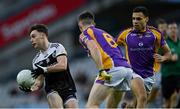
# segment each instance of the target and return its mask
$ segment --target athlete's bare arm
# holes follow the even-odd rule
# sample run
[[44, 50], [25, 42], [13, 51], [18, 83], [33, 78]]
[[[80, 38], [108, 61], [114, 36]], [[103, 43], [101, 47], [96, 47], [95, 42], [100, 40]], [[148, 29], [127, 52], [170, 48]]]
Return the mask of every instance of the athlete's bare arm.
[[56, 72], [63, 71], [67, 69], [67, 56], [65, 55], [60, 55], [62, 56], [58, 56], [57, 59], [57, 63], [51, 66], [48, 66], [47, 68], [47, 72], [51, 72], [49, 73]]
[[43, 86], [44, 82], [44, 76], [43, 75], [39, 75], [36, 79], [34, 84], [31, 88], [32, 91], [40, 90]]
[[169, 46], [166, 44], [161, 47], [161, 48], [163, 52], [164, 55], [156, 54], [154, 54], [155, 61], [158, 62], [163, 62], [169, 60], [171, 57], [171, 52]]
[[93, 59], [94, 60], [96, 64], [98, 69], [100, 70], [103, 69], [103, 62], [102, 64], [101, 54], [98, 48], [93, 40], [87, 40], [87, 46], [90, 51], [90, 54]]

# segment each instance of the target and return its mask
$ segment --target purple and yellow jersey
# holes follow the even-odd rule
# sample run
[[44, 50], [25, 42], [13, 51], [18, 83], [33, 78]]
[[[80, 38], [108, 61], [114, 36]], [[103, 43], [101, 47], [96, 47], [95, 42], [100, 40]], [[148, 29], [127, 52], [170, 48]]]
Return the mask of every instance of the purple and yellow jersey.
[[118, 47], [118, 46], [115, 42], [111, 35], [104, 31], [100, 29], [93, 27], [95, 26], [92, 26], [88, 27], [84, 32], [83, 30], [83, 35], [81, 36], [79, 42], [80, 40], [80, 42], [87, 51], [90, 51], [87, 48], [87, 43], [86, 45], [87, 40], [93, 40], [98, 48], [100, 52], [102, 57], [102, 61], [103, 63], [104, 69], [111, 69], [113, 67], [123, 66], [126, 67], [130, 67], [130, 65], [128, 64], [126, 59], [122, 56], [122, 52], [121, 51]]
[[160, 64], [155, 62], [153, 55], [158, 52], [158, 49], [162, 46], [166, 44], [166, 43], [160, 31], [159, 32], [156, 28], [148, 26], [145, 32], [140, 33], [136, 31], [131, 28], [125, 30], [121, 32], [120, 33], [115, 41], [120, 45], [125, 45], [126, 53], [126, 58], [134, 71], [134, 72], [138, 74], [144, 78], [151, 76], [153, 76], [153, 73], [158, 71], [160, 67]]

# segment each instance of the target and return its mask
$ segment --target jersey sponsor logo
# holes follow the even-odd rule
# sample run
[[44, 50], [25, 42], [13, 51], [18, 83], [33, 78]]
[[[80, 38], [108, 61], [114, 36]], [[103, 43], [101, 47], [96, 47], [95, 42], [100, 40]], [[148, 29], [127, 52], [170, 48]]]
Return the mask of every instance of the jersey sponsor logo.
[[142, 48], [144, 47], [140, 48], [130, 48], [130, 51], [146, 51], [153, 50], [153, 48], [152, 47], [146, 48]]
[[146, 35], [144, 36], [150, 38], [151, 36], [150, 35]]
[[151, 34], [150, 33], [146, 33], [145, 37], [151, 37]]
[[134, 33], [129, 34], [132, 36], [136, 36], [136, 34]]

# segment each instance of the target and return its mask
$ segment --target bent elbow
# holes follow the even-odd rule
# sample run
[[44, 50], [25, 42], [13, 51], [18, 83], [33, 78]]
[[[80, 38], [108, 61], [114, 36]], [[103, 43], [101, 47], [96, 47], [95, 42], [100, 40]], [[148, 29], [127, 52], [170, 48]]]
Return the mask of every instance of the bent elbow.
[[66, 70], [67, 68], [67, 64], [64, 63], [61, 68], [63, 69], [61, 70]]
[[63, 67], [65, 71], [67, 69], [67, 65], [66, 65]]

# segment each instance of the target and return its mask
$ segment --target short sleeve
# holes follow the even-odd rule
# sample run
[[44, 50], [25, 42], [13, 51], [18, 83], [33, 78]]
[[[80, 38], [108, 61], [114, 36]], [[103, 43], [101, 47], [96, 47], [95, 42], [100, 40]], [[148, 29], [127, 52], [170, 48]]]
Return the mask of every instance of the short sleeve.
[[67, 55], [67, 53], [63, 45], [59, 44], [58, 43], [58, 47], [56, 49], [56, 57], [62, 55]]
[[120, 45], [125, 45], [126, 41], [126, 38], [129, 33], [131, 29], [127, 29], [125, 30], [120, 32], [116, 38], [115, 39], [116, 43]]
[[165, 42], [164, 37], [162, 33], [158, 30], [153, 28], [154, 29], [151, 29], [152, 32], [156, 38], [156, 46], [157, 48], [161, 47], [166, 44], [166, 40]]

